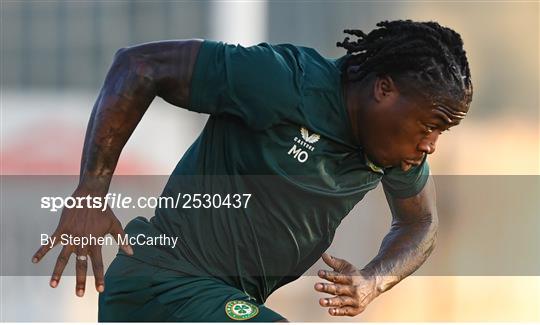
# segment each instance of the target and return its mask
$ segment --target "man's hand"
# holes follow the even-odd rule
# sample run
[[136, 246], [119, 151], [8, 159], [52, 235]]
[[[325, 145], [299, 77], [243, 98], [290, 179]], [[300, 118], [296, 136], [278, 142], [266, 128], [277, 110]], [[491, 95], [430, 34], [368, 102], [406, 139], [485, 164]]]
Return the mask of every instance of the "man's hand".
[[325, 252], [322, 256], [323, 261], [333, 269], [333, 271], [323, 270], [319, 270], [318, 276], [332, 283], [315, 283], [315, 290], [333, 295], [335, 297], [327, 298], [321, 298], [318, 303], [323, 307], [330, 307], [328, 311], [331, 316], [355, 316], [361, 313], [367, 306], [372, 301], [380, 294], [377, 289], [375, 276], [368, 276], [351, 264], [345, 260], [333, 257]]
[[[96, 237], [101, 237], [111, 234], [116, 239], [120, 236], [125, 235], [121, 224], [108, 205], [105, 210], [94, 208], [63, 208], [59, 223], [56, 229], [50, 237], [54, 241], [54, 245], [61, 241], [61, 235], [66, 234], [76, 237], [84, 237], [92, 235]], [[101, 250], [101, 246], [83, 246], [64, 245], [57, 259], [56, 264], [50, 281], [50, 285], [53, 289], [57, 287], [65, 267], [72, 253], [76, 254], [76, 295], [80, 297], [84, 295], [86, 281], [87, 267], [87, 256], [91, 257], [93, 271], [95, 279], [95, 287], [98, 292], [103, 292], [104, 288], [104, 274]], [[105, 195], [101, 192], [99, 193], [78, 187], [72, 195], [73, 198], [90, 196], [95, 197]], [[38, 263], [47, 253], [52, 248], [49, 243], [41, 246], [32, 258], [32, 263]], [[132, 255], [134, 250], [128, 245], [124, 245], [119, 247], [128, 255]]]

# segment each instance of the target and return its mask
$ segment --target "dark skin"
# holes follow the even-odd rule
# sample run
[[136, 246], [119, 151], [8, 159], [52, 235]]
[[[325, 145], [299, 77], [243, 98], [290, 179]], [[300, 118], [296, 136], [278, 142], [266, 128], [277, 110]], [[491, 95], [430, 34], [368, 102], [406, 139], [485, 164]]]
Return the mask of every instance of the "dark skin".
[[[425, 100], [404, 95], [390, 76], [369, 76], [359, 82], [345, 83], [344, 93], [354, 135], [370, 160], [383, 167], [398, 167], [407, 172], [412, 166], [420, 164], [424, 155], [434, 153], [438, 136], [451, 127], [459, 124], [468, 111], [468, 106], [452, 105], [445, 103], [429, 103]], [[334, 271], [320, 270], [318, 275], [331, 283], [315, 283], [315, 290], [333, 295], [333, 298], [321, 298], [318, 303], [324, 307], [329, 307], [328, 312], [334, 316], [355, 316], [362, 312], [371, 301], [419, 268], [425, 261], [434, 247], [438, 221], [437, 217], [435, 188], [432, 177], [418, 195], [406, 198], [394, 198], [385, 188], [385, 194], [393, 216], [391, 229], [384, 239], [378, 254], [370, 263], [360, 270], [345, 260], [333, 257], [325, 253], [322, 257], [324, 262], [331, 267]]]
[[[189, 96], [189, 89], [192, 72], [200, 45], [202, 40], [187, 40], [150, 43], [118, 51], [94, 106], [87, 129], [81, 162], [80, 181], [72, 196], [77, 197], [104, 197], [107, 192], [122, 149], [140, 121], [156, 95], [176, 106], [187, 107]], [[72, 209], [64, 208], [58, 226], [51, 236], [58, 244], [61, 234], [105, 236], [109, 234], [116, 238], [124, 232], [121, 224], [110, 208], [103, 212], [98, 209], [85, 208], [81, 209]], [[58, 286], [64, 269], [72, 253], [78, 256], [89, 256], [92, 262], [96, 290], [102, 293], [104, 289], [104, 272], [100, 246], [81, 247], [64, 246], [58, 257], [49, 285], [54, 288]], [[82, 297], [86, 289], [87, 260], [76, 259], [76, 295]], [[37, 264], [51, 249], [50, 245], [42, 245], [31, 260]], [[127, 255], [133, 255], [133, 250], [129, 245], [120, 247]]]
[[[94, 106], [87, 129], [81, 164], [80, 181], [72, 197], [105, 196], [122, 149], [140, 121], [156, 95], [177, 107], [188, 107], [191, 77], [202, 40], [184, 40], [149, 43], [118, 51]], [[323, 254], [323, 259], [334, 271], [321, 270], [318, 276], [331, 282], [315, 284], [315, 290], [336, 296], [332, 298], [321, 298], [320, 303], [333, 316], [353, 316], [361, 313], [373, 299], [416, 270], [426, 259], [433, 248], [437, 224], [434, 184], [431, 179], [422, 191], [415, 196], [403, 199], [394, 198], [385, 191], [393, 217], [391, 230], [384, 239], [378, 255], [365, 268], [359, 269], [342, 259]], [[440, 111], [427, 113], [420, 104], [401, 95], [396, 85], [390, 77], [376, 77], [361, 82], [345, 83], [343, 89], [354, 135], [365, 150], [370, 160], [381, 166], [400, 166], [405, 170], [418, 161], [403, 164], [403, 160], [420, 159], [423, 155], [433, 153], [438, 134], [450, 125], [433, 124], [431, 132], [425, 131], [425, 122], [433, 123], [445, 116]], [[58, 225], [51, 237], [58, 238], [63, 234], [104, 236], [108, 234], [115, 236], [124, 234], [121, 224], [110, 208], [103, 212], [99, 209], [72, 209], [64, 208]], [[57, 287], [64, 269], [72, 253], [78, 256], [89, 256], [92, 262], [96, 291], [104, 291], [103, 266], [100, 246], [80, 247], [63, 246], [50, 281], [51, 288]], [[76, 295], [82, 297], [86, 289], [87, 260], [76, 259]], [[44, 245], [33, 255], [32, 262], [37, 263], [51, 250], [50, 245]], [[129, 255], [133, 254], [132, 247], [122, 246], [122, 250]], [[403, 130], [393, 133], [395, 124]]]
[[439, 135], [453, 126], [458, 125], [465, 116], [468, 110], [468, 106], [451, 103], [447, 101], [443, 103], [432, 103], [417, 96], [405, 95], [401, 93], [399, 87], [390, 76], [371, 76], [366, 77], [362, 82], [347, 83], [344, 90], [354, 135], [365, 151], [370, 160], [382, 167], [400, 166], [402, 170], [406, 171], [415, 165], [421, 163], [424, 155], [434, 153]]

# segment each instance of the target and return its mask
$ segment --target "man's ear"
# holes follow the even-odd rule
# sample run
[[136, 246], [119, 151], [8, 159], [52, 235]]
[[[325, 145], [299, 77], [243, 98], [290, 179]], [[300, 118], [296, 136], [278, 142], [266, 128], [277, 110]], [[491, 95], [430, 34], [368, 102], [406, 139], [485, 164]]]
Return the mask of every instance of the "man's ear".
[[375, 78], [373, 86], [373, 92], [375, 101], [380, 103], [388, 101], [392, 101], [396, 99], [398, 95], [398, 90], [393, 80], [390, 76], [379, 76]]

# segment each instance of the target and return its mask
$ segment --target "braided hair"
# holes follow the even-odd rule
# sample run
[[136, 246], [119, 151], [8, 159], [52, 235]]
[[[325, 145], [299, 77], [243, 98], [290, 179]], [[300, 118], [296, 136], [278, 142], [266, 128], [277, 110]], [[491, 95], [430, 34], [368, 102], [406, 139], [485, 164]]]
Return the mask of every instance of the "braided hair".
[[360, 30], [344, 30], [344, 33], [356, 36], [357, 40], [352, 42], [348, 36], [341, 42], [337, 42], [337, 46], [347, 49], [348, 57], [342, 67], [349, 81], [359, 81], [371, 74], [380, 75], [390, 75], [396, 82], [401, 90], [405, 93], [413, 91], [415, 95], [420, 95], [434, 104], [443, 99], [450, 100], [461, 105], [468, 105], [472, 99], [472, 86], [470, 72], [461, 36], [451, 29], [442, 26], [435, 22], [414, 22], [410, 20], [398, 20], [396, 21], [384, 21], [377, 23], [377, 28], [366, 34]]

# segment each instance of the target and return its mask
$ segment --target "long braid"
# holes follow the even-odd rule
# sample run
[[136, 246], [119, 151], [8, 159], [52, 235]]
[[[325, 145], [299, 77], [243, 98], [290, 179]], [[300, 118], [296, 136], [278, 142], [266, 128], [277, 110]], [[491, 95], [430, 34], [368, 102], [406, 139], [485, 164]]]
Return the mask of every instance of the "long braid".
[[337, 46], [345, 48], [350, 56], [343, 68], [347, 70], [352, 68], [355, 73], [349, 74], [349, 81], [357, 81], [373, 73], [380, 75], [385, 74], [395, 77], [408, 77], [414, 81], [408, 83], [407, 88], [413, 88], [418, 92], [435, 100], [442, 96], [446, 97], [450, 96], [452, 100], [467, 104], [472, 100], [472, 84], [468, 62], [461, 37], [458, 33], [435, 22], [414, 22], [410, 20], [380, 21], [375, 29], [367, 34], [359, 30], [344, 29], [344, 33], [357, 37], [357, 41], [351, 41], [348, 36], [341, 42], [337, 42]]

